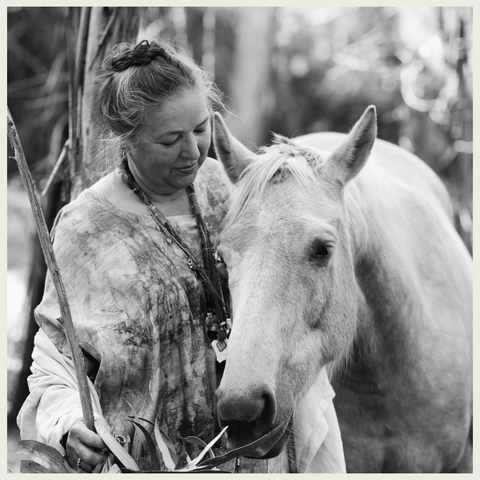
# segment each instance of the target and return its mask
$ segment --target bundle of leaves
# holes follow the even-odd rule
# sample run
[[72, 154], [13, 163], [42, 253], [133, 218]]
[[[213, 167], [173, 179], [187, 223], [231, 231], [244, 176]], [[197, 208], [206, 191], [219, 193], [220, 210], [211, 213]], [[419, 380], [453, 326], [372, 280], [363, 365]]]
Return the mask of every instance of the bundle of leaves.
[[[199, 438], [194, 436], [184, 438], [185, 442], [202, 447], [201, 453], [193, 459], [185, 452], [178, 455], [174, 446], [166, 433], [158, 425], [141, 418], [135, 416], [128, 419], [138, 428], [133, 439], [132, 449], [141, 439], [138, 433], [142, 432], [145, 438], [148, 451], [148, 459], [140, 456], [136, 460], [123, 448], [124, 439], [112, 435], [105, 420], [100, 417], [95, 417], [95, 427], [97, 432], [108, 447], [108, 452], [104, 461], [97, 466], [93, 473], [233, 473], [220, 469], [219, 466], [237, 457], [246, 456], [255, 449], [257, 453], [262, 446], [282, 433], [282, 424], [256, 441], [242, 447], [229, 451], [222, 455], [215, 456], [212, 449], [229, 427], [224, 428], [214, 439], [207, 444]], [[29, 440], [21, 440], [18, 455], [29, 457], [21, 462], [21, 473], [78, 473], [55, 448], [37, 441]], [[151, 428], [151, 433], [144, 425], [149, 424]]]

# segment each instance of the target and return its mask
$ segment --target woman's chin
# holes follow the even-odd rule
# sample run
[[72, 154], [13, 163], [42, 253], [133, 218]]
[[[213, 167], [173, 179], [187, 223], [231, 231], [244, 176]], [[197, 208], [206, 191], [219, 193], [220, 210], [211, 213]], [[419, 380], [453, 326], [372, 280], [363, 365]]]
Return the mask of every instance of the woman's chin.
[[190, 185], [194, 182], [198, 173], [198, 165], [197, 163], [194, 169], [183, 171], [177, 170], [174, 184], [176, 185], [179, 190], [185, 188]]

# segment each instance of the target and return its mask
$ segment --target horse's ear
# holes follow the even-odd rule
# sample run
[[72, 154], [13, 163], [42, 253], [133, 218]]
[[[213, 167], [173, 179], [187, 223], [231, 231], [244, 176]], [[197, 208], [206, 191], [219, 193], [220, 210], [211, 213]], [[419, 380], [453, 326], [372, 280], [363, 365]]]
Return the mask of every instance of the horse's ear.
[[218, 112], [215, 112], [213, 123], [213, 142], [217, 156], [223, 165], [229, 178], [233, 183], [237, 183], [242, 173], [245, 169], [254, 159], [255, 155], [242, 144], [231, 134], [222, 117]]
[[355, 124], [347, 139], [331, 155], [328, 161], [329, 167], [334, 169], [334, 176], [339, 179], [342, 184], [345, 184], [359, 173], [367, 161], [375, 140], [377, 132], [376, 117], [376, 111], [375, 106], [371, 105], [365, 111], [362, 116]]

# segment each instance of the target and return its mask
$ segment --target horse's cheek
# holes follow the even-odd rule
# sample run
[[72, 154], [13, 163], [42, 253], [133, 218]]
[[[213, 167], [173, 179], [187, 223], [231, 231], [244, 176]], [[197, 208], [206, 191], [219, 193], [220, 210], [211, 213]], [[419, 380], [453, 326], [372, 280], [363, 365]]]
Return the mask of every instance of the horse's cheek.
[[349, 347], [355, 331], [357, 311], [357, 304], [355, 292], [355, 280], [352, 271], [352, 275], [342, 275], [343, 280], [340, 285], [338, 275], [325, 275], [322, 280], [318, 282], [305, 314], [305, 322], [309, 327], [312, 338], [316, 338], [315, 345], [316, 350], [313, 354], [317, 359], [320, 352], [321, 363], [326, 364], [342, 356]]

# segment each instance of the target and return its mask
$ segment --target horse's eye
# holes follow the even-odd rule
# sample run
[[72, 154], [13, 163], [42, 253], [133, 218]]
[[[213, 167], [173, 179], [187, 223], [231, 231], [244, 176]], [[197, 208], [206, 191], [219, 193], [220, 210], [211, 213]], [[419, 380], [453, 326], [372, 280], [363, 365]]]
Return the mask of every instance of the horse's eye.
[[329, 256], [331, 251], [331, 247], [327, 246], [322, 246], [318, 247], [315, 253], [315, 256], [320, 257], [325, 257]]
[[331, 245], [323, 243], [324, 242], [320, 242], [316, 244], [315, 244], [312, 250], [312, 259], [317, 260], [327, 260], [331, 255], [333, 249]]

